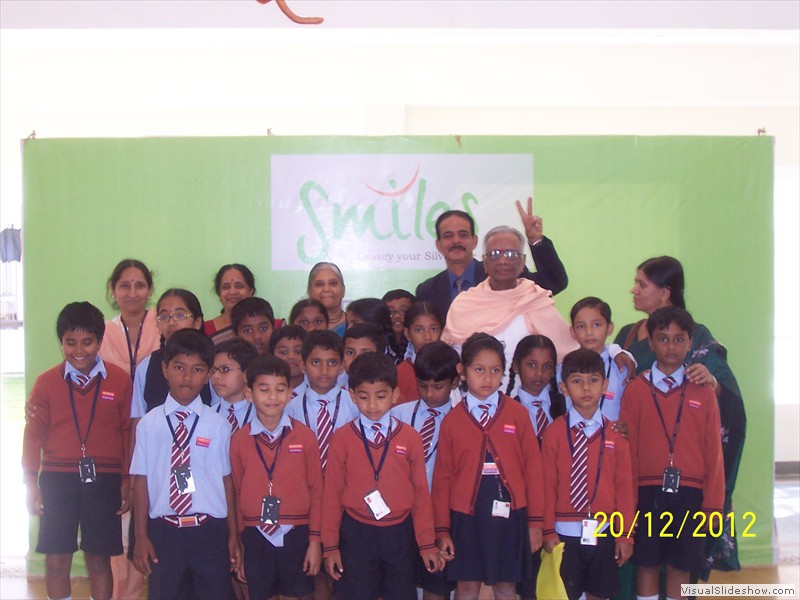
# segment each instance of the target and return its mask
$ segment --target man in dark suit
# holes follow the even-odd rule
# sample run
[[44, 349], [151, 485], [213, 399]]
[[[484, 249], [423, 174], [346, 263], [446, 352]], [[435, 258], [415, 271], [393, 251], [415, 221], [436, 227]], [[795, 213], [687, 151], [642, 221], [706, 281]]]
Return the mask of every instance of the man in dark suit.
[[[472, 216], [461, 210], [449, 210], [441, 214], [436, 222], [436, 247], [445, 258], [447, 269], [419, 284], [416, 290], [416, 300], [429, 301], [437, 305], [445, 319], [451, 303], [457, 294], [485, 280], [487, 276], [482, 262], [473, 258], [473, 251], [479, 245]], [[532, 199], [528, 198], [527, 212], [519, 201], [515, 202], [524, 226], [533, 261], [538, 271], [532, 273], [526, 267], [521, 276], [531, 280], [541, 287], [550, 290], [554, 295], [567, 288], [568, 276], [551, 241], [542, 234], [542, 218], [532, 214]]]

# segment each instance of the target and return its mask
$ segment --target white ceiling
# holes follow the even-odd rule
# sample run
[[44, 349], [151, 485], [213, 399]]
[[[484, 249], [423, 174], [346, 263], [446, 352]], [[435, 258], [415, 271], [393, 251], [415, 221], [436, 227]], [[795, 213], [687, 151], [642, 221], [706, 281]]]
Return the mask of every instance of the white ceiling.
[[301, 26], [288, 21], [274, 1], [265, 5], [253, 0], [0, 0], [0, 27], [4, 29], [42, 29], [191, 28], [473, 28], [560, 29], [742, 29], [778, 30], [800, 29], [800, 3], [796, 0], [616, 0], [575, 0], [571, 1], [529, 0], [285, 0], [297, 15], [324, 17], [324, 24], [317, 26]]

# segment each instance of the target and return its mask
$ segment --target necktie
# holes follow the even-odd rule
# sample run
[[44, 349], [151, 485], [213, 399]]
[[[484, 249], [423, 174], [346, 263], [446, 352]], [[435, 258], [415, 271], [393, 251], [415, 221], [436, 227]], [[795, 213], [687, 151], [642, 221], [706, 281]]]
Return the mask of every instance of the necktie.
[[378, 422], [372, 425], [372, 429], [374, 432], [374, 442], [377, 446], [381, 444], [386, 440], [385, 436], [381, 432], [381, 426]]
[[[271, 524], [263, 523], [258, 527], [269, 536], [271, 536], [278, 532], [280, 527], [278, 523]], [[271, 445], [275, 438], [276, 437], [266, 433], [259, 433], [258, 436], [262, 442], [269, 446], [271, 451]]]
[[663, 381], [667, 386], [667, 392], [671, 391], [672, 387], [676, 384], [676, 379], [671, 376], [666, 376], [663, 380]]
[[547, 417], [543, 408], [542, 407], [542, 402], [537, 400], [532, 403], [536, 408], [536, 425], [537, 435], [540, 440], [543, 435], [549, 424]]
[[234, 408], [232, 404], [228, 409], [227, 418], [228, 421], [231, 425], [231, 431], [232, 433], [236, 432], [239, 428], [234, 412]]
[[420, 433], [423, 441], [423, 451], [426, 458], [429, 456], [430, 451], [435, 431], [435, 419], [439, 414], [438, 410], [429, 408], [428, 410], [429, 414], [424, 423]]
[[490, 404], [479, 404], [478, 408], [482, 410], [482, 412], [479, 418], [479, 423], [481, 428], [485, 429], [488, 424], [490, 419], [489, 416], [489, 410]]
[[[190, 462], [188, 442], [188, 431], [185, 425], [184, 421], [190, 413], [182, 411], [174, 413], [178, 421], [172, 445], [171, 464], [172, 470], [181, 467], [188, 467]], [[177, 478], [176, 474], [172, 474], [170, 481], [170, 507], [175, 511], [177, 515], [185, 515], [191, 507], [192, 502], [191, 493], [186, 492], [182, 493], [179, 491]]]
[[587, 472], [587, 460], [588, 456], [587, 439], [583, 429], [586, 425], [582, 421], [571, 428], [575, 436], [575, 441], [572, 459], [572, 465], [570, 481], [570, 503], [576, 511], [581, 512], [587, 508], [589, 501], [588, 495]]
[[464, 278], [462, 277], [457, 277], [454, 282], [454, 284], [456, 288], [457, 294], [462, 292], [462, 287], [464, 282]]
[[326, 408], [328, 400], [321, 398], [318, 402], [320, 406], [317, 416], [317, 438], [319, 446], [322, 468], [324, 473], [327, 463], [327, 454], [330, 437], [333, 428], [330, 417]]
[[72, 378], [80, 387], [84, 387], [88, 384], [89, 380], [88, 376], [82, 373], [78, 372], [72, 372]]

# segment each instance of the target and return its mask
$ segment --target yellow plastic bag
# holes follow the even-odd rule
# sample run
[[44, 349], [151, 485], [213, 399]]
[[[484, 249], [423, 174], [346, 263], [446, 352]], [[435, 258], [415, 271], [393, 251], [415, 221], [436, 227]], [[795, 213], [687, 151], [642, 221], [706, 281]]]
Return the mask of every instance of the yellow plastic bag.
[[543, 600], [568, 600], [567, 593], [560, 572], [564, 548], [564, 543], [560, 542], [554, 548], [552, 553], [547, 553], [543, 548], [541, 551], [541, 565], [538, 574], [536, 585], [536, 594], [538, 599]]

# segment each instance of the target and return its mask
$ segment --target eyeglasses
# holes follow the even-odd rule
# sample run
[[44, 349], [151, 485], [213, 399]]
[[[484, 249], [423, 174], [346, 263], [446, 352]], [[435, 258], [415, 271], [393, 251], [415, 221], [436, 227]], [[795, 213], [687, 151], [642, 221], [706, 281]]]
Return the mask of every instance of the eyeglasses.
[[404, 316], [406, 313], [408, 309], [404, 307], [405, 308], [394, 309], [396, 310], [390, 310], [390, 316], [394, 317], [395, 316]]
[[484, 259], [494, 261], [498, 261], [502, 256], [509, 260], [515, 260], [521, 257], [524, 257], [524, 253], [517, 250], [511, 249], [493, 249], [484, 254]]
[[225, 365], [220, 367], [212, 367], [210, 371], [212, 375], [216, 374], [218, 372], [223, 375], [227, 375], [230, 371], [237, 370], [241, 371], [242, 369], [238, 367], [233, 367]]
[[174, 320], [176, 323], [180, 323], [188, 319], [193, 318], [193, 315], [188, 313], [178, 313], [171, 315], [165, 313], [163, 314], [159, 314], [155, 319], [160, 323], [165, 324], [169, 323], [170, 320]]

